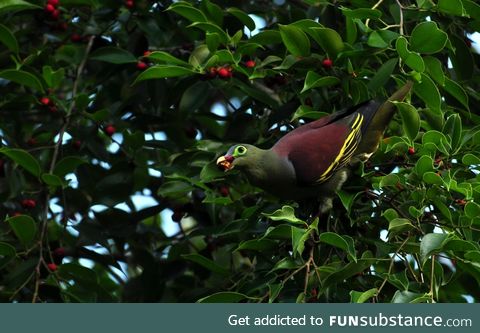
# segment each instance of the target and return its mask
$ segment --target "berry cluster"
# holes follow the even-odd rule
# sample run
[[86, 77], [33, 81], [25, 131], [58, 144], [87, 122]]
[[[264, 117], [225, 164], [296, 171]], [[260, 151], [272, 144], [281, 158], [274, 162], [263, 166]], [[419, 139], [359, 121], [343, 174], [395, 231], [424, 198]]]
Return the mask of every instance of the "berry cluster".
[[210, 78], [214, 78], [218, 76], [219, 78], [224, 79], [231, 78], [233, 75], [233, 68], [230, 66], [223, 66], [219, 67], [212, 67], [208, 69], [207, 73], [207, 77]]
[[36, 201], [33, 199], [23, 199], [21, 202], [22, 207], [25, 209], [32, 209], [36, 207]]
[[60, 15], [60, 11], [58, 8], [59, 4], [59, 0], [47, 0], [47, 2], [44, 7], [45, 12], [49, 15], [52, 20], [58, 20], [58, 19]]

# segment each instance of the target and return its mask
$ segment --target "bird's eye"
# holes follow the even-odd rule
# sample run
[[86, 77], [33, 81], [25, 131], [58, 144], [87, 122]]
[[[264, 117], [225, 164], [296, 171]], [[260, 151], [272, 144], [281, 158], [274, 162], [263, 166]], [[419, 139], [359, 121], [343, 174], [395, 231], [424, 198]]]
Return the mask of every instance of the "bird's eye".
[[236, 153], [239, 155], [243, 155], [247, 152], [247, 148], [243, 146], [238, 146], [236, 149]]

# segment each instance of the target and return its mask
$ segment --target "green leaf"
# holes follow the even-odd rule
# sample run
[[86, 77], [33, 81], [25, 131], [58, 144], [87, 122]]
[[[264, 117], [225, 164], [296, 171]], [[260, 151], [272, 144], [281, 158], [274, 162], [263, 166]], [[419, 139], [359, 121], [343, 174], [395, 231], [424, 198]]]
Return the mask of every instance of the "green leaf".
[[431, 299], [431, 295], [427, 298], [426, 299], [426, 294], [417, 293], [405, 290], [403, 291], [397, 290], [394, 295], [391, 301], [391, 303], [414, 303], [425, 302], [429, 299]]
[[414, 227], [410, 221], [411, 220], [409, 220], [405, 218], [396, 218], [389, 222], [389, 226], [388, 229], [389, 233], [394, 234], [399, 233], [413, 229]]
[[30, 216], [26, 215], [20, 215], [18, 216], [10, 217], [6, 220], [9, 224], [16, 236], [19, 240], [25, 247], [31, 244], [34, 239], [37, 232], [37, 227], [34, 220]]
[[265, 251], [274, 249], [278, 247], [278, 243], [275, 241], [267, 239], [252, 239], [254, 240], [249, 240], [241, 242], [238, 246], [235, 251], [242, 250], [243, 250]]
[[34, 75], [28, 72], [20, 70], [10, 69], [0, 71], [0, 78], [14, 82], [40, 92], [44, 92], [43, 86], [40, 80]]
[[19, 11], [33, 9], [41, 9], [42, 7], [32, 4], [26, 1], [20, 0], [4, 0], [0, 1], [0, 13], [5, 12], [15, 11]]
[[58, 275], [63, 279], [68, 280], [72, 280], [86, 288], [94, 290], [98, 288], [98, 277], [97, 273], [93, 270], [76, 263], [67, 263], [59, 266], [58, 271]]
[[241, 22], [251, 31], [255, 30], [256, 26], [255, 21], [247, 14], [241, 10], [233, 7], [227, 9], [227, 12], [234, 16]]
[[392, 208], [388, 208], [388, 209], [382, 212], [382, 216], [384, 217], [390, 222], [394, 219], [398, 217], [398, 214], [396, 210]]
[[18, 149], [0, 148], [0, 153], [5, 155], [11, 159], [20, 166], [30, 173], [36, 177], [40, 177], [41, 169], [39, 162], [30, 154], [24, 150]]
[[0, 25], [0, 43], [3, 43], [8, 49], [16, 54], [18, 54], [19, 50], [18, 43], [13, 33], [5, 26], [1, 24]]
[[219, 34], [217, 33], [213, 33], [207, 32], [206, 35], [206, 43], [210, 52], [215, 52], [218, 48], [221, 43], [221, 39]]
[[285, 205], [280, 209], [277, 210], [270, 214], [264, 213], [261, 214], [263, 215], [274, 221], [286, 221], [295, 224], [307, 225], [306, 224], [303, 220], [296, 218], [295, 215], [293, 207]]
[[374, 296], [376, 296], [378, 290], [377, 288], [373, 288], [363, 292], [355, 291], [354, 290], [350, 291], [351, 301], [351, 303], [364, 303]]
[[195, 8], [188, 3], [184, 2], [176, 2], [178, 3], [174, 3], [167, 8], [167, 10], [171, 10], [189, 20], [192, 22], [205, 22], [208, 20], [207, 19], [203, 13], [199, 10]]
[[382, 177], [379, 183], [379, 187], [382, 188], [388, 186], [395, 186], [400, 183], [400, 179], [398, 175], [393, 173]]
[[187, 255], [182, 255], [183, 258], [198, 264], [211, 271], [214, 273], [224, 276], [228, 276], [229, 272], [230, 271], [222, 266], [221, 266], [210, 259], [203, 256], [199, 254], [185, 254]]
[[347, 211], [349, 213], [350, 213], [354, 202], [359, 193], [353, 193], [341, 190], [340, 190], [336, 192], [338, 193], [337, 194], [340, 199], [342, 203], [342, 204]]
[[448, 39], [448, 35], [443, 31], [438, 28], [436, 22], [432, 21], [427, 21], [418, 24], [413, 30], [411, 34], [411, 44], [412, 50], [420, 53], [427, 54], [431, 54], [439, 52], [444, 48], [446, 44]]
[[480, 216], [480, 205], [472, 201], [470, 201], [465, 205], [464, 209], [466, 216], [470, 218], [474, 218]]
[[134, 55], [127, 51], [116, 47], [108, 46], [106, 47], [100, 48], [91, 53], [89, 59], [94, 60], [101, 61], [116, 64], [136, 63], [137, 59]]
[[454, 81], [446, 77], [445, 78], [445, 84], [443, 87], [445, 91], [446, 91], [458, 101], [465, 107], [465, 109], [469, 111], [469, 107], [468, 96], [466, 92], [461, 85]]
[[426, 67], [426, 71], [435, 82], [442, 86], [445, 84], [445, 76], [443, 71], [443, 67], [439, 59], [435, 57], [429, 56], [427, 56], [423, 58]]
[[480, 20], [480, 5], [470, 0], [463, 0], [463, 5], [466, 12], [470, 17], [478, 21]]
[[0, 242], [0, 257], [14, 257], [16, 256], [16, 252], [15, 247], [9, 244], [4, 242]]
[[399, 37], [399, 34], [391, 31], [389, 30], [381, 30], [379, 31], [374, 31], [370, 33], [367, 43], [370, 47], [382, 48], [386, 48], [390, 46], [391, 42]]
[[249, 297], [243, 294], [235, 292], [218, 292], [200, 299], [196, 302], [199, 303], [237, 303], [245, 299], [248, 299]]
[[313, 27], [309, 29], [312, 37], [328, 55], [329, 57], [334, 58], [344, 49], [344, 44], [342, 39], [340, 35], [334, 30], [329, 28], [319, 27]]
[[442, 185], [443, 184], [443, 180], [442, 179], [437, 173], [433, 172], [426, 172], [423, 176], [422, 178], [425, 183], [430, 184]]
[[66, 186], [66, 185], [65, 181], [64, 181], [56, 175], [47, 173], [43, 173], [45, 174], [42, 174], [41, 178], [44, 183], [52, 187], [62, 187]]
[[344, 7], [341, 8], [341, 9], [344, 16], [345, 16], [352, 19], [369, 19], [376, 20], [382, 17], [382, 12], [378, 10], [374, 9], [364, 8], [360, 8], [352, 10]]
[[297, 108], [290, 121], [290, 122], [294, 122], [296, 120], [300, 118], [313, 119], [315, 120], [327, 115], [329, 114], [324, 112], [313, 111], [311, 107], [302, 105]]
[[325, 232], [319, 235], [319, 241], [344, 250], [347, 254], [351, 261], [357, 262], [355, 247], [353, 238], [347, 235], [341, 236], [335, 233], [331, 232]]
[[49, 88], [55, 88], [59, 87], [64, 79], [65, 75], [65, 69], [61, 68], [56, 71], [53, 70], [52, 67], [48, 66], [44, 66], [42, 69], [42, 75]]
[[449, 57], [452, 63], [456, 76], [456, 80], [462, 81], [471, 79], [473, 76], [475, 65], [475, 61], [472, 54], [471, 50], [467, 46], [463, 37], [460, 38], [453, 34], [449, 37], [454, 50], [449, 51]]
[[441, 96], [436, 86], [432, 80], [426, 75], [422, 73], [421, 75], [422, 77], [421, 82], [415, 82], [413, 88], [414, 93], [423, 100], [428, 107], [434, 111], [439, 114], [441, 113]]
[[433, 159], [429, 156], [427, 155], [422, 155], [417, 162], [414, 169], [417, 174], [421, 177], [422, 177], [424, 173], [434, 171], [433, 163]]
[[59, 161], [55, 166], [53, 173], [57, 176], [61, 178], [63, 178], [66, 174], [71, 173], [79, 166], [83, 164], [88, 163], [86, 160], [80, 157], [74, 156], [67, 156]]
[[140, 82], [146, 80], [164, 78], [175, 77], [189, 75], [197, 74], [196, 72], [188, 68], [170, 65], [157, 65], [149, 68], [140, 74], [136, 79], [134, 83]]
[[301, 93], [305, 93], [304, 92], [314, 88], [325, 87], [336, 85], [340, 83], [340, 81], [337, 77], [329, 76], [321, 76], [312, 71], [309, 71], [306, 76], [303, 89], [302, 89]]
[[195, 22], [188, 26], [189, 27], [195, 27], [205, 31], [205, 32], [216, 33], [219, 35], [223, 43], [227, 43], [228, 41], [228, 36], [225, 31], [224, 31], [218, 26], [212, 23], [204, 22]]
[[398, 58], [392, 58], [385, 62], [376, 72], [374, 76], [373, 76], [368, 84], [368, 89], [372, 91], [376, 91], [384, 87], [389, 80], [396, 67], [398, 62]]
[[310, 42], [306, 34], [299, 28], [295, 26], [291, 25], [279, 25], [279, 29], [282, 40], [284, 44], [290, 53], [296, 56], [308, 56], [310, 53]]
[[150, 60], [157, 62], [164, 62], [168, 64], [181, 65], [179, 66], [188, 67], [190, 66], [188, 62], [184, 61], [173, 56], [166, 52], [162, 51], [155, 51], [151, 53], [146, 57]]
[[442, 132], [447, 135], [451, 138], [451, 144], [453, 149], [456, 149], [460, 147], [462, 139], [462, 123], [459, 114], [451, 114], [447, 119], [447, 120], [444, 125]]
[[447, 239], [447, 234], [434, 233], [430, 233], [423, 236], [420, 245], [420, 254], [423, 264], [427, 260], [430, 255], [441, 251], [445, 240]]
[[462, 163], [465, 165], [480, 165], [480, 158], [477, 156], [470, 153], [466, 153], [462, 158]]
[[437, 6], [439, 11], [443, 12], [450, 15], [463, 16], [467, 15], [464, 9], [463, 4], [461, 0], [439, 0]]
[[418, 53], [409, 51], [408, 48], [408, 43], [405, 37], [402, 36], [397, 39], [396, 46], [396, 50], [400, 57], [405, 63], [409, 67], [417, 72], [422, 73], [425, 69], [425, 65], [422, 58]]
[[415, 107], [407, 103], [403, 102], [393, 102], [399, 111], [402, 119], [403, 124], [403, 130], [404, 132], [410, 140], [414, 141], [418, 134], [420, 127], [420, 117]]

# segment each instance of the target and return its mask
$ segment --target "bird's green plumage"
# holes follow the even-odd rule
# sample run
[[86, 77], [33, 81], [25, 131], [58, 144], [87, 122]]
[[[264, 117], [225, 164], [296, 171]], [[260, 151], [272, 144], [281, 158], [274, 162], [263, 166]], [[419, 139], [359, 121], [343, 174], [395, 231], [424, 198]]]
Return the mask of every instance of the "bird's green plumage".
[[407, 83], [382, 104], [373, 101], [367, 102], [347, 110], [338, 112], [321, 119], [302, 126], [292, 131], [279, 140], [272, 148], [266, 150], [245, 144], [238, 144], [231, 147], [225, 156], [219, 158], [217, 164], [240, 169], [245, 174], [251, 183], [281, 198], [299, 200], [315, 197], [324, 200], [323, 211], [328, 209], [330, 199], [343, 184], [347, 178], [351, 164], [368, 158], [377, 148], [381, 138], [396, 109], [392, 102], [403, 100], [412, 87], [411, 81]]

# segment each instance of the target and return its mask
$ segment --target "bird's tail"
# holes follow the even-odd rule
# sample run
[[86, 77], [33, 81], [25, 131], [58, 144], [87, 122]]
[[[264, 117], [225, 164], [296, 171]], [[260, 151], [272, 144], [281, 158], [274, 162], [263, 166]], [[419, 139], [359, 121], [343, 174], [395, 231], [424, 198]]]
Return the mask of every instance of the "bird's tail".
[[373, 118], [369, 124], [364, 136], [362, 138], [361, 142], [356, 151], [355, 155], [361, 159], [366, 159], [377, 150], [379, 144], [385, 130], [392, 118], [396, 110], [396, 108], [393, 102], [399, 102], [404, 100], [404, 99], [411, 89], [413, 85], [413, 81], [407, 81], [406, 84], [389, 97], [384, 103], [379, 106]]

